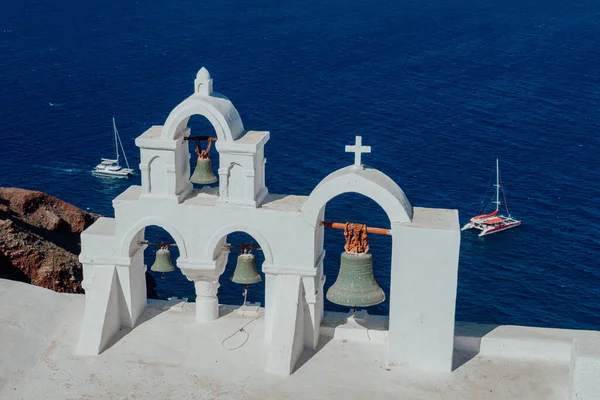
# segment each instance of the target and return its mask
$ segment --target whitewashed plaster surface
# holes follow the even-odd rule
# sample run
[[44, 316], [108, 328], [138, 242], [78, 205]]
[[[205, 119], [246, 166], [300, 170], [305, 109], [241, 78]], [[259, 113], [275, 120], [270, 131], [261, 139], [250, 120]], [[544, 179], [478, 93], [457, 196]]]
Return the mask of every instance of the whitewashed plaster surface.
[[[265, 295], [264, 338], [269, 343], [266, 370], [274, 374], [289, 375], [305, 349], [317, 349], [323, 312], [323, 257], [323, 221], [327, 202], [342, 193], [355, 192], [371, 198], [383, 208], [389, 218], [392, 240], [389, 340], [386, 345], [388, 364], [435, 371], [450, 371], [452, 362], [454, 321], [460, 235], [457, 210], [413, 208], [400, 187], [383, 172], [361, 166], [361, 155], [372, 150], [357, 139], [355, 145], [346, 147], [354, 156], [347, 154], [350, 165], [327, 175], [309, 196], [271, 195], [265, 185], [265, 147], [271, 133], [246, 130], [236, 109], [226, 97], [215, 92], [210, 74], [203, 67], [194, 80], [194, 93], [173, 109], [162, 126], [153, 126], [135, 140], [141, 152], [141, 186], [132, 186], [113, 201], [115, 218], [102, 218], [83, 233], [80, 259], [84, 266], [84, 284], [86, 303], [77, 354], [96, 355], [105, 350], [120, 328], [135, 327], [146, 305], [146, 296], [143, 259], [145, 226], [154, 225], [162, 227], [171, 235], [179, 248], [180, 256], [176, 264], [196, 288], [195, 316], [207, 329], [218, 320], [218, 287], [228, 254], [223, 248], [228, 234], [241, 230], [252, 236], [264, 253]], [[189, 144], [183, 138], [194, 135], [186, 125], [191, 115], [202, 115], [210, 121], [217, 137], [219, 188], [194, 189], [190, 183]], [[340, 156], [344, 156], [344, 143], [340, 143]]]
[[[197, 323], [193, 304], [150, 300], [135, 329], [119, 331], [107, 350], [99, 356], [74, 356], [85, 303], [84, 295], [61, 294], [18, 282], [0, 280], [0, 299], [4, 300], [0, 315], [0, 400], [129, 399], [333, 399], [498, 400], [517, 399], [540, 400], [597, 400], [600, 396], [597, 388], [599, 332], [457, 323], [452, 372], [438, 373], [388, 366], [386, 345], [372, 334], [382, 328], [381, 317], [374, 318], [370, 335], [364, 335], [364, 327], [338, 327], [346, 338], [321, 338], [317, 351], [307, 351], [302, 354], [291, 377], [283, 377], [264, 373], [271, 347], [264, 336], [265, 321], [261, 313], [243, 316], [237, 314], [232, 307], [220, 306], [221, 318], [209, 324]], [[345, 320], [342, 315], [326, 313], [324, 331]], [[229, 336], [240, 329], [244, 323], [244, 331], [223, 342]]]

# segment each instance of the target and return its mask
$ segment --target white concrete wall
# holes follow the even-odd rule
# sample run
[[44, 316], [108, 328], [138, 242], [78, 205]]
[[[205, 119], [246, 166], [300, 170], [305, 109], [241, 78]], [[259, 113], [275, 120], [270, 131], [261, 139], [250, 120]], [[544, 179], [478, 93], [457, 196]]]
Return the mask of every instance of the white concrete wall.
[[460, 235], [457, 212], [453, 210], [436, 210], [415, 208], [413, 224], [393, 224], [392, 262], [390, 308], [389, 362], [393, 365], [404, 365], [414, 368], [450, 371], [452, 364], [456, 296]]

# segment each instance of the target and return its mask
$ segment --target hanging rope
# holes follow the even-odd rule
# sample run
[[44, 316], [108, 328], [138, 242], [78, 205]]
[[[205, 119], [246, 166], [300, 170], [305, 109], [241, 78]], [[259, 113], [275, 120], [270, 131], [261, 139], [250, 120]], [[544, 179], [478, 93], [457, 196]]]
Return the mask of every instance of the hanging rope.
[[366, 253], [369, 249], [367, 233], [367, 228], [365, 224], [361, 224], [353, 223], [346, 222], [344, 229], [344, 236], [346, 240], [346, 243], [344, 247], [345, 251], [351, 253]]
[[211, 146], [213, 141], [218, 139], [210, 137], [206, 138], [207, 142], [207, 148], [204, 150], [201, 149], [200, 143], [201, 137], [195, 137], [196, 147], [195, 151], [198, 155], [198, 158], [203, 159], [208, 159], [209, 157]]

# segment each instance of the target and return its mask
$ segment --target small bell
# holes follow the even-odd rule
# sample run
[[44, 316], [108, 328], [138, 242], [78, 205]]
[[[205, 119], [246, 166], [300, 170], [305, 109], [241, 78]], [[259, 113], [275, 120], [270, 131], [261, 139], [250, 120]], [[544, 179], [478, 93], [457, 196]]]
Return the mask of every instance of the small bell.
[[237, 263], [233, 276], [231, 277], [231, 281], [235, 283], [247, 285], [257, 283], [262, 280], [256, 269], [254, 256], [253, 254], [243, 253], [238, 256]]
[[344, 306], [355, 307], [366, 307], [375, 305], [381, 303], [385, 300], [385, 295], [383, 291], [376, 281], [373, 273], [371, 253], [357, 253], [343, 252], [341, 256], [341, 262], [339, 274], [335, 282], [329, 289], [326, 294], [326, 298], [333, 303]]
[[164, 273], [173, 271], [175, 269], [170, 259], [170, 251], [166, 248], [160, 248], [156, 253], [156, 258], [154, 263], [151, 267], [151, 271]]
[[205, 185], [214, 183], [217, 181], [217, 177], [213, 172], [211, 163], [209, 158], [200, 158], [200, 156], [197, 160], [197, 164], [193, 174], [190, 178], [190, 181], [197, 184], [203, 184]]

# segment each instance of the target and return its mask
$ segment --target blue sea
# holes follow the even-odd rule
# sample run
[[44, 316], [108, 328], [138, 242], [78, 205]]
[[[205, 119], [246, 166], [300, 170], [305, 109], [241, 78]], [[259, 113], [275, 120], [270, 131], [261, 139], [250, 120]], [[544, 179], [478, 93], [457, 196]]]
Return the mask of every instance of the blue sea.
[[[373, 153], [364, 155], [363, 162], [388, 174], [402, 187], [413, 206], [459, 209], [461, 226], [488, 204], [492, 194], [485, 195], [498, 157], [510, 212], [525, 223], [519, 228], [480, 239], [475, 232], [462, 232], [456, 320], [600, 330], [600, 236], [598, 232], [600, 188], [600, 3], [596, 0], [491, 0], [319, 1], [261, 0], [81, 1], [3, 0], [0, 5], [0, 185], [42, 190], [86, 210], [113, 216], [111, 200], [132, 184], [139, 184], [139, 176], [126, 180], [96, 178], [89, 173], [101, 157], [113, 157], [111, 117], [115, 117], [130, 165], [137, 167], [140, 155], [133, 140], [152, 125], [162, 125], [171, 109], [192, 93], [195, 74], [204, 65], [212, 74], [215, 90], [228, 96], [236, 106], [247, 129], [271, 131], [271, 138], [266, 147], [268, 191], [306, 195], [330, 172], [353, 163], [353, 155], [343, 151], [360, 134]], [[390, 227], [385, 212], [371, 200], [353, 193], [334, 198], [326, 208], [327, 220], [361, 222], [378, 227]], [[370, 235], [376, 279], [389, 294], [390, 237]], [[194, 297], [194, 286], [178, 271], [162, 278], [156, 274], [159, 296]], [[326, 231], [326, 288], [335, 281], [343, 244], [342, 231]], [[228, 281], [236, 262], [233, 254], [221, 280], [220, 301], [241, 304], [241, 288]], [[214, 134], [213, 128], [199, 115], [189, 121], [194, 134]], [[264, 282], [250, 288], [249, 301], [264, 301]], [[165, 232], [153, 226], [146, 231], [149, 239], [165, 239]], [[252, 240], [246, 234], [229, 235], [230, 243]], [[388, 301], [369, 311], [388, 314]], [[327, 301], [326, 310], [344, 310]], [[153, 250], [147, 249], [147, 264], [152, 264]]]

